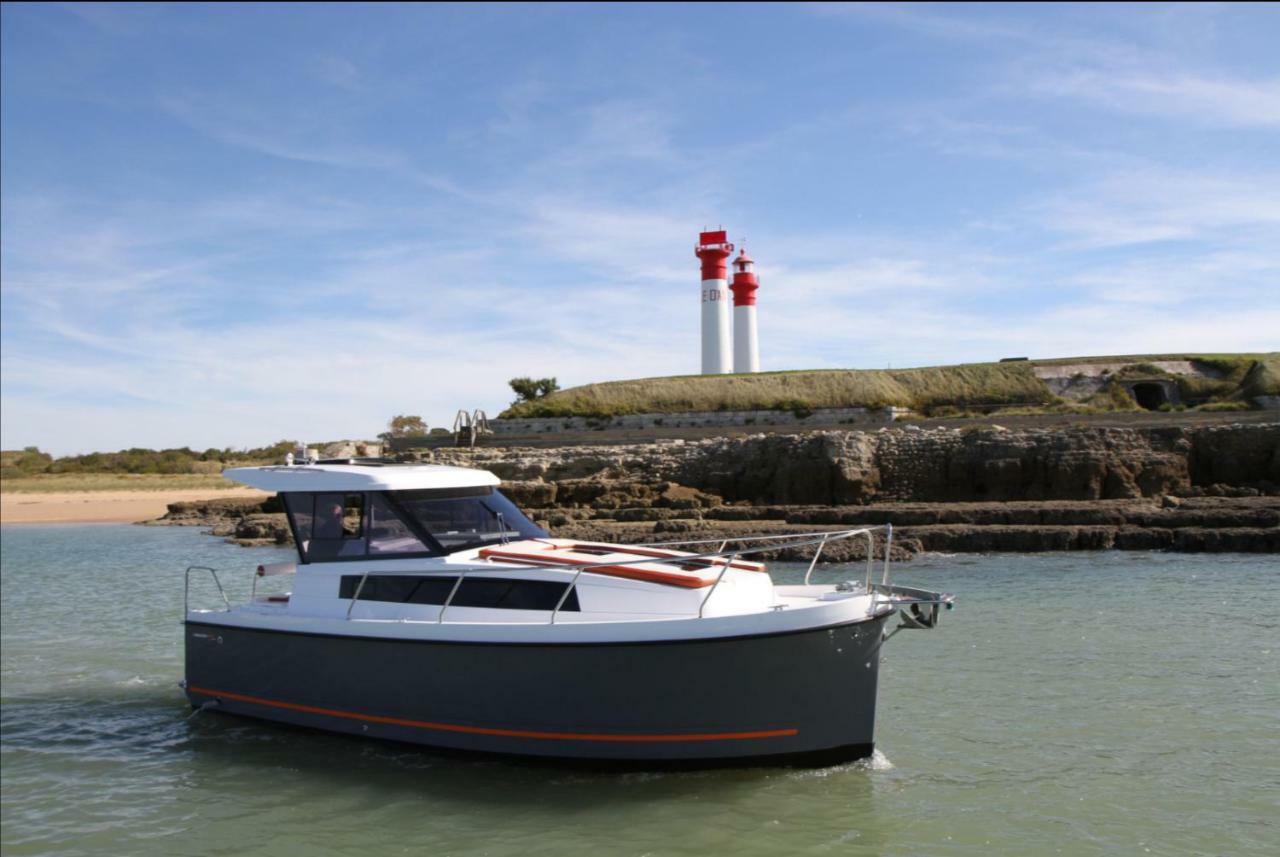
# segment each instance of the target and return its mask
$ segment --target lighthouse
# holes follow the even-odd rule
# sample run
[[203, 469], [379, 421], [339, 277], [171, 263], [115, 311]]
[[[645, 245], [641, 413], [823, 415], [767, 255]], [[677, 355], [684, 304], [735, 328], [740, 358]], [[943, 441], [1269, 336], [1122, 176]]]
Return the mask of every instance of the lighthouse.
[[727, 260], [735, 248], [727, 240], [725, 230], [701, 232], [695, 255], [701, 262], [702, 348], [702, 374], [723, 374], [732, 372], [729, 297], [727, 286]]
[[759, 360], [756, 303], [757, 278], [754, 272], [754, 261], [747, 255], [744, 247], [733, 263], [734, 272], [732, 286], [734, 307], [733, 314], [733, 372], [738, 373], [755, 373], [760, 371]]

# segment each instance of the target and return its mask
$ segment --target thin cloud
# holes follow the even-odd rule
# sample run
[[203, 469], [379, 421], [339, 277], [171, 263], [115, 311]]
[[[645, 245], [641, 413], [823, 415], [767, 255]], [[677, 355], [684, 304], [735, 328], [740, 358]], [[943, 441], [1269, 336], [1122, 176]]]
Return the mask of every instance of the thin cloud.
[[1243, 232], [1251, 239], [1280, 235], [1280, 175], [1264, 172], [1248, 175], [1217, 175], [1152, 169], [1139, 172], [1113, 175], [1082, 187], [1058, 193], [1031, 209], [1047, 228], [1062, 236], [1073, 246], [1091, 248], [1119, 247], [1172, 241], [1233, 240]]
[[1163, 117], [1209, 126], [1249, 128], [1274, 128], [1280, 126], [1280, 78], [1257, 80], [1211, 76], [1178, 70], [1161, 73], [1103, 67], [1082, 67], [1044, 74], [1032, 80], [1027, 88], [1033, 94], [1078, 100], [1095, 104], [1116, 112]]
[[324, 139], [332, 134], [327, 123], [314, 118], [285, 120], [279, 115], [256, 115], [242, 108], [232, 110], [210, 99], [190, 95], [183, 97], [163, 96], [158, 103], [166, 113], [194, 130], [227, 145], [279, 159], [336, 168], [382, 171], [399, 175], [422, 185], [448, 194], [463, 195], [463, 190], [452, 180], [418, 168], [403, 153], [383, 146]]

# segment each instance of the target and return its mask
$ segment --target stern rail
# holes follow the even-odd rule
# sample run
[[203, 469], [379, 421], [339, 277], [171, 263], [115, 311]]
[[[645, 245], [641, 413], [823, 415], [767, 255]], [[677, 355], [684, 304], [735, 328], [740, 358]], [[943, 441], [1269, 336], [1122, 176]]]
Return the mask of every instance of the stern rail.
[[189, 601], [191, 582], [191, 572], [196, 571], [208, 571], [216, 585], [225, 606], [224, 612], [230, 612], [232, 608], [225, 590], [218, 577], [217, 570], [211, 567], [194, 565], [187, 567], [185, 572], [184, 591], [184, 617], [190, 612]]

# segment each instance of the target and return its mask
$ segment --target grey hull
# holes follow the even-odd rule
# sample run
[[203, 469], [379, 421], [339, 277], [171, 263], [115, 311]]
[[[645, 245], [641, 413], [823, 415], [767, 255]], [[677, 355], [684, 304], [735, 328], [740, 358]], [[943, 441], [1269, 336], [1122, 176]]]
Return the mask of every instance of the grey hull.
[[186, 623], [186, 691], [191, 705], [314, 728], [460, 750], [578, 760], [709, 765], [745, 762], [827, 764], [868, 755], [872, 752], [881, 633], [887, 616], [851, 624], [765, 636], [638, 643], [541, 645], [448, 643], [263, 631], [209, 623]]

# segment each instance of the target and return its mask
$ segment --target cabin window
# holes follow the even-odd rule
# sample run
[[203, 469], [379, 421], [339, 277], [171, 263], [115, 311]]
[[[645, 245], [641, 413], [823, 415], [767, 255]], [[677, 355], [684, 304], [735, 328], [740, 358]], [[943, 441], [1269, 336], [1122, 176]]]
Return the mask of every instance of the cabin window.
[[369, 506], [369, 539], [368, 546], [370, 555], [419, 554], [429, 554], [433, 552], [411, 528], [389, 502], [382, 493], [373, 493]]
[[285, 495], [286, 507], [289, 513], [301, 554], [306, 562], [361, 557], [366, 554], [365, 521], [365, 496], [361, 493], [290, 493]]
[[305, 558], [306, 549], [312, 537], [312, 530], [315, 495], [306, 493], [289, 492], [282, 494], [292, 526], [294, 535], [301, 552]]
[[364, 510], [364, 495], [357, 493], [348, 494], [326, 493], [315, 495], [315, 508], [313, 520], [313, 538], [320, 540], [350, 540], [363, 538]]
[[495, 490], [486, 488], [358, 493], [337, 493], [285, 492], [283, 496], [303, 563], [375, 558], [436, 556], [461, 550], [529, 538], [545, 538], [547, 533], [532, 523], [512, 502]]
[[509, 541], [546, 537], [547, 533], [535, 525], [509, 500], [498, 492], [486, 488], [473, 492], [452, 492], [442, 497], [440, 491], [406, 491], [390, 492], [390, 498], [403, 509], [449, 553]]
[[[449, 606], [552, 611], [569, 584], [552, 581], [487, 578], [466, 578], [458, 588]], [[427, 605], [444, 605], [458, 578], [450, 576], [368, 575], [358, 600]], [[361, 575], [344, 575], [340, 580], [339, 597], [345, 599], [353, 598], [361, 580]], [[559, 610], [577, 613], [580, 609], [575, 590], [571, 590]]]

